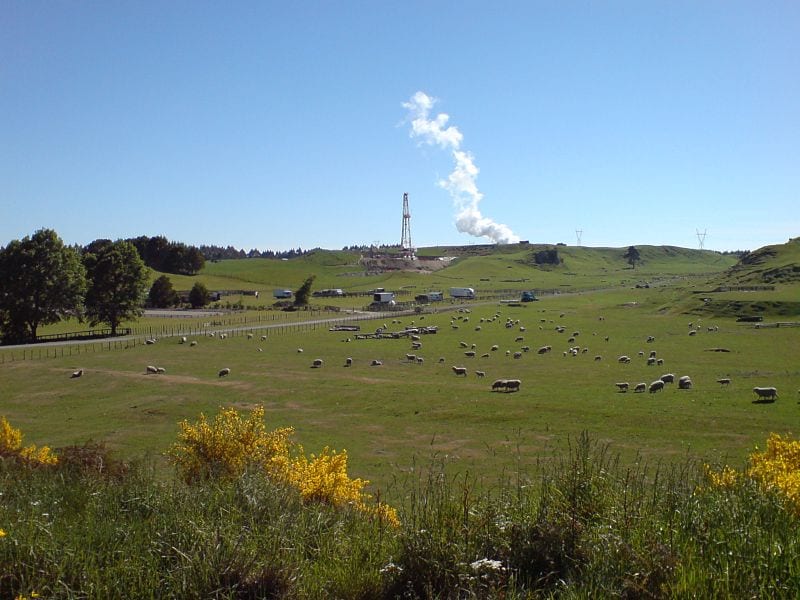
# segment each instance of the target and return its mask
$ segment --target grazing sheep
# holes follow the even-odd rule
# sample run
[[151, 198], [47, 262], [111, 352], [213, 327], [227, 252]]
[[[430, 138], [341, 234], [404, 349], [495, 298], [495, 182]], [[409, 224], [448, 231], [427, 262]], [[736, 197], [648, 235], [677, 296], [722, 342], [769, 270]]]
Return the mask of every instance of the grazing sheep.
[[600, 355], [596, 355], [594, 358], [595, 361], [600, 361], [602, 360], [602, 356]]
[[521, 349], [524, 352], [529, 352], [530, 350], [530, 346], [526, 345], [524, 346], [522, 346]]
[[413, 334], [415, 335], [411, 335], [411, 340], [414, 341], [420, 341], [421, 339], [419, 335]]
[[383, 362], [381, 360], [373, 359], [371, 362], [371, 366], [382, 366]]
[[261, 335], [260, 339], [261, 341], [265, 341], [267, 340], [267, 336], [265, 335]]
[[690, 336], [694, 336], [698, 333], [697, 332], [696, 330], [692, 330], [688, 332], [689, 337]]
[[641, 383], [640, 383], [635, 386], [634, 393], [641, 393], [645, 392], [647, 388], [647, 384], [643, 382]]
[[409, 361], [416, 361], [416, 355], [412, 354], [406, 354], [406, 359]]
[[762, 400], [774, 400], [778, 398], [777, 389], [774, 387], [754, 387], [753, 391], [756, 395], [757, 401]]
[[179, 338], [179, 344], [183, 344], [187, 343], [187, 339], [185, 336], [181, 336], [183, 337]]
[[478, 370], [474, 372], [478, 378], [481, 378], [485, 377], [485, 372], [483, 371]]
[[78, 378], [82, 376], [83, 374], [83, 369], [79, 369], [71, 374], [71, 378]]
[[228, 367], [221, 369], [218, 373], [218, 377], [222, 377], [227, 376], [229, 375], [231, 371], [230, 368], [226, 368]]
[[412, 342], [412, 349], [417, 350], [421, 348], [422, 344], [421, 342]]
[[678, 389], [683, 390], [687, 390], [692, 388], [692, 382], [689, 376], [682, 376], [678, 382]]
[[655, 393], [664, 389], [664, 382], [660, 379], [653, 382], [649, 385], [649, 393]]
[[474, 358], [476, 354], [475, 351], [471, 350], [469, 351], [465, 351], [464, 354], [467, 357]]
[[627, 392], [629, 387], [629, 383], [627, 382], [617, 382], [615, 384], [618, 389], [619, 392]]
[[522, 355], [522, 352], [521, 352], [517, 351], [519, 352], [514, 352], [513, 357], [515, 359], [521, 359]]
[[247, 339], [250, 340], [252, 340], [254, 338], [254, 334], [252, 333], [248, 333], [247, 335]]
[[493, 344], [490, 350], [492, 351], [496, 351], [499, 350], [499, 346], [495, 344], [494, 346]]
[[487, 358], [491, 355], [489, 353], [485, 353], [481, 355], [481, 358]]
[[147, 367], [146, 365], [146, 373], [149, 374], [155, 374], [158, 372], [157, 367], [156, 367], [152, 365], [148, 365]]
[[657, 363], [657, 359], [653, 357], [647, 359], [647, 365], [650, 366], [655, 366]]
[[521, 380], [517, 379], [510, 379], [506, 381], [505, 389], [508, 393], [508, 391], [519, 391], [521, 384]]
[[731, 383], [731, 379], [729, 378], [721, 378], [716, 380], [716, 381], [723, 386], [726, 386], [730, 384]]
[[631, 362], [631, 361], [630, 357], [626, 355], [623, 355], [618, 357], [618, 362], [620, 363], [627, 364]]
[[537, 349], [537, 354], [543, 354], [547, 353], [551, 351], [551, 347], [549, 346], [543, 346]]
[[503, 379], [498, 379], [493, 382], [492, 386], [492, 390], [494, 391], [503, 388], [503, 390], [506, 386], [507, 380]]
[[353, 360], [351, 357], [347, 357], [345, 361], [345, 367], [351, 367], [353, 362]]
[[190, 342], [190, 347], [198, 346], [197, 345], [197, 341], [194, 340]]
[[324, 363], [323, 359], [319, 358], [313, 360], [311, 367], [314, 368], [320, 368], [322, 367]]
[[666, 384], [667, 383], [674, 383], [675, 376], [671, 373], [667, 373], [669, 374], [665, 374], [660, 377], [660, 380]]
[[157, 367], [157, 374], [164, 374], [166, 373], [166, 369], [162, 367]]
[[653, 343], [655, 341], [655, 337], [653, 336], [648, 336], [646, 340], [648, 344], [649, 343]]
[[469, 346], [470, 345], [465, 342], [461, 341], [462, 342], [459, 342], [460, 347], [464, 348], [468, 348]]
[[156, 340], [154, 339], [146, 339], [145, 342], [146, 345], [152, 345], [156, 343]]
[[297, 353], [302, 353], [304, 352], [303, 348], [298, 348], [297, 351]]
[[649, 352], [649, 358], [656, 358], [657, 354], [657, 351], [653, 350]]
[[518, 336], [515, 338], [515, 342], [523, 342], [524, 340], [524, 336]]
[[438, 361], [439, 363], [443, 363], [447, 361], [446, 360], [445, 357], [439, 357]]
[[656, 362], [657, 366], [662, 366], [664, 364], [664, 360], [660, 358], [655, 360], [657, 361]]
[[417, 364], [423, 364], [424, 362], [424, 358], [419, 356], [416, 359]]
[[462, 375], [466, 377], [467, 375], [467, 371], [466, 367], [462, 367], [452, 366], [452, 369], [456, 376], [461, 375]]

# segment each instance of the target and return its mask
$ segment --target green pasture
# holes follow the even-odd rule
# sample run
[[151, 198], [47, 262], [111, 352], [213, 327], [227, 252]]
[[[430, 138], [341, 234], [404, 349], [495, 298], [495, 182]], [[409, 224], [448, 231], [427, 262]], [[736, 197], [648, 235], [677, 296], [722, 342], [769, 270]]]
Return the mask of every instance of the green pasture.
[[[266, 323], [252, 323], [254, 338], [230, 327], [228, 337], [189, 336], [198, 345], [178, 344], [178, 337], [163, 337], [154, 345], [138, 344], [103, 350], [72, 346], [64, 357], [11, 361], [9, 351], [0, 348], [0, 412], [25, 433], [25, 442], [61, 446], [90, 440], [106, 441], [124, 457], [159, 456], [176, 440], [179, 420], [214, 414], [224, 405], [246, 410], [259, 403], [265, 406], [269, 428], [294, 426], [296, 440], [311, 454], [327, 446], [348, 451], [352, 476], [366, 478], [391, 495], [392, 482], [437, 457], [488, 482], [564, 447], [583, 431], [608, 444], [627, 461], [728, 461], [738, 466], [755, 445], [763, 445], [769, 432], [798, 433], [800, 327], [758, 328], [724, 317], [700, 317], [671, 309], [693, 283], [686, 281], [685, 288], [668, 286], [557, 295], [518, 308], [497, 303], [475, 304], [466, 312], [429, 313], [360, 323], [364, 334], [385, 323], [389, 332], [409, 326], [438, 326], [438, 333], [421, 336], [422, 348], [412, 351], [410, 339], [356, 339], [352, 332], [329, 332], [326, 325], [265, 330]], [[692, 376], [693, 390], [678, 390], [671, 384], [661, 393], [633, 394], [636, 383], [649, 383], [665, 373]], [[768, 404], [754, 403], [753, 386], [777, 386], [780, 399]], [[496, 378], [521, 378], [521, 391], [514, 393], [492, 392], [491, 383]], [[665, 361], [663, 366], [647, 366], [645, 357], [652, 350]], [[165, 375], [146, 375], [147, 364], [166, 368]], [[475, 345], [476, 358], [466, 357], [460, 344]], [[455, 376], [451, 366], [468, 367], [468, 377]], [[628, 381], [632, 388], [626, 393], [618, 392], [615, 383]], [[562, 355], [572, 345], [582, 348], [578, 356]], [[515, 360], [512, 354], [527, 345], [532, 349]], [[728, 376], [733, 382], [724, 388], [715, 380]], [[412, 353], [425, 358], [422, 364], [405, 358]], [[228, 378], [216, 376], [224, 366], [232, 369]], [[552, 352], [540, 355], [536, 348], [550, 344]], [[84, 376], [71, 380], [71, 372], [82, 367]], [[630, 365], [617, 362], [620, 355], [631, 356]], [[325, 361], [322, 368], [310, 367], [317, 357]], [[369, 366], [373, 359], [382, 360], [383, 366]], [[352, 367], [344, 367], [346, 357], [354, 359]], [[698, 333], [690, 337], [690, 321]]]

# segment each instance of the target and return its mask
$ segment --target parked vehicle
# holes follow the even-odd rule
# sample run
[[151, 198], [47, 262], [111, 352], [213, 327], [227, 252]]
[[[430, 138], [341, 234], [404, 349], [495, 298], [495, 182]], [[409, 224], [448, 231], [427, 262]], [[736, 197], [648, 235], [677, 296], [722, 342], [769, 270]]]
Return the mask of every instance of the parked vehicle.
[[465, 299], [475, 299], [475, 289], [468, 287], [454, 287], [450, 289], [450, 295], [452, 298]]

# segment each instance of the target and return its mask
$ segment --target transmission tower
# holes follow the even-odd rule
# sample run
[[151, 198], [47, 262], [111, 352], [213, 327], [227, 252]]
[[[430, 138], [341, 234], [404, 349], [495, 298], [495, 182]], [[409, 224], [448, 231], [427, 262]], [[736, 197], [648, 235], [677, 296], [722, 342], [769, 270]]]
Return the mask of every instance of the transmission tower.
[[699, 243], [699, 247], [701, 250], [704, 249], [704, 244], [707, 233], [707, 230], [705, 230], [701, 233], [698, 228], [697, 230], [696, 230]]
[[576, 230], [577, 246], [581, 246], [581, 239], [583, 231], [584, 230]]
[[401, 246], [401, 250], [404, 257], [412, 259], [414, 258], [414, 251], [411, 239], [410, 222], [411, 216], [408, 201], [408, 193], [404, 193], [403, 198], [403, 214], [402, 223]]

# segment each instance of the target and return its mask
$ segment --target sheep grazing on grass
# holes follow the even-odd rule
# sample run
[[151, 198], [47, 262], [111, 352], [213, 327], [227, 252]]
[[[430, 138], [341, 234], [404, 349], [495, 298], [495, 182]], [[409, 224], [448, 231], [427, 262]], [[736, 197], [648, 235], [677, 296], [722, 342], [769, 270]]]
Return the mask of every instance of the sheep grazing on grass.
[[158, 372], [157, 367], [152, 365], [148, 365], [147, 367], [146, 365], [146, 373], [149, 374], [155, 374]]
[[83, 374], [83, 369], [78, 369], [80, 370], [75, 371], [71, 374], [71, 378], [78, 378], [82, 376]]
[[537, 349], [537, 354], [543, 354], [547, 353], [551, 351], [551, 347], [548, 345], [541, 347]]
[[218, 373], [218, 377], [222, 377], [227, 376], [229, 375], [231, 371], [230, 368], [226, 368], [228, 367], [221, 369]]
[[753, 390], [756, 396], [756, 402], [768, 400], [773, 401], [778, 398], [777, 389], [774, 387], [754, 387]]
[[446, 360], [445, 357], [439, 357], [438, 361], [439, 363], [443, 363], [447, 361]]
[[247, 334], [247, 339], [250, 340], [252, 340], [254, 338], [254, 334], [250, 333]]
[[617, 382], [615, 384], [618, 389], [619, 392], [627, 392], [629, 387], [629, 383], [627, 382]]
[[670, 373], [661, 375], [660, 380], [666, 384], [667, 383], [674, 383], [675, 378], [674, 374]]
[[187, 343], [187, 339], [185, 336], [181, 336], [183, 337], [179, 338], [179, 344], [183, 344]]
[[663, 381], [659, 379], [651, 383], [648, 388], [650, 393], [655, 393], [664, 389], [664, 385], [665, 385]]
[[687, 390], [692, 388], [692, 382], [689, 376], [681, 376], [678, 381], [678, 389], [683, 390]]
[[524, 337], [522, 336], [518, 336], [515, 338], [515, 342], [522, 342], [524, 341]]
[[267, 336], [265, 335], [261, 335], [260, 339], [261, 341], [265, 341], [267, 340]]
[[374, 359], [371, 362], [371, 366], [382, 366], [383, 364], [384, 363], [380, 360]]
[[452, 366], [452, 369], [455, 375], [459, 376], [460, 375], [467, 376], [467, 371], [466, 367]]
[[468, 351], [465, 351], [464, 354], [466, 357], [473, 358], [476, 356], [476, 352], [472, 350]]
[[623, 355], [618, 357], [618, 362], [620, 363], [627, 364], [631, 362], [631, 361], [630, 357], [626, 355]]
[[652, 357], [647, 359], [647, 365], [650, 366], [655, 366], [657, 363], [657, 359], [654, 357]]
[[351, 367], [353, 362], [353, 360], [351, 357], [347, 357], [345, 361], [345, 367]]
[[422, 345], [422, 343], [420, 342], [413, 342], [412, 345], [412, 349], [416, 350], [421, 349]]
[[518, 351], [519, 352], [514, 352], [513, 357], [515, 359], [521, 359], [522, 357], [522, 352]]
[[517, 379], [510, 379], [506, 381], [505, 390], [514, 392], [519, 390], [521, 385], [521, 380]]
[[716, 380], [716, 381], [723, 386], [725, 386], [730, 385], [731, 381], [731, 379], [729, 378], [721, 378]]
[[424, 364], [424, 359], [423, 357], [417, 356], [416, 361], [417, 364]]
[[416, 357], [417, 358], [415, 354], [405, 354], [407, 361], [411, 362], [416, 361]]
[[655, 341], [655, 337], [653, 336], [648, 336], [646, 340], [647, 343], [652, 343]]
[[474, 372], [478, 378], [481, 378], [485, 377], [485, 372], [483, 371], [478, 370]]
[[492, 390], [495, 391], [502, 388], [503, 389], [505, 388], [507, 380], [503, 379], [498, 379], [493, 382], [492, 386]]
[[499, 350], [499, 346], [495, 344], [496, 345], [492, 345], [490, 349], [491, 351], [495, 351]]
[[311, 367], [314, 368], [320, 368], [324, 365], [323, 359], [319, 358], [313, 360]]
[[304, 352], [303, 348], [297, 348], [297, 353], [302, 353]]
[[461, 341], [462, 342], [459, 342], [460, 347], [464, 348], [468, 348], [469, 346], [470, 345], [465, 342]]
[[647, 388], [647, 384], [643, 382], [639, 383], [635, 386], [634, 393], [641, 393], [645, 392]]
[[157, 367], [157, 374], [164, 374], [166, 373], [166, 369], [162, 367]]
[[602, 360], [602, 356], [600, 355], [596, 355], [594, 358], [595, 361], [600, 361]]
[[156, 343], [156, 340], [153, 338], [149, 338], [151, 339], [146, 339], [145, 342], [146, 345], [152, 345]]
[[197, 345], [198, 342], [193, 340], [193, 341], [190, 342], [190, 347], [198, 346]]

